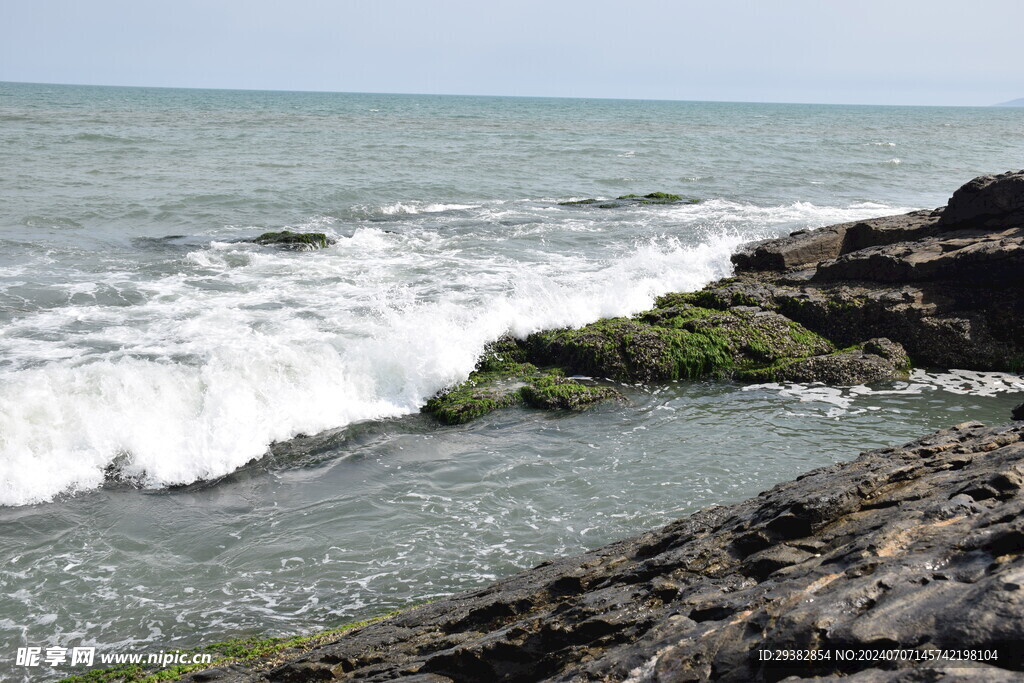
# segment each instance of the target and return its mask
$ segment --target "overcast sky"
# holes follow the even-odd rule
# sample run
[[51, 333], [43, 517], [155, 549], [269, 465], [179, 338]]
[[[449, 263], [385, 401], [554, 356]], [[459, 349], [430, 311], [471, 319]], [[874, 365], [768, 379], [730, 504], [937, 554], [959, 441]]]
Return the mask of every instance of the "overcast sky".
[[740, 0], [607, 2], [591, 0], [0, 0], [0, 81], [256, 89], [837, 103], [984, 105], [1024, 97], [1024, 67], [1021, 62], [1024, 0]]

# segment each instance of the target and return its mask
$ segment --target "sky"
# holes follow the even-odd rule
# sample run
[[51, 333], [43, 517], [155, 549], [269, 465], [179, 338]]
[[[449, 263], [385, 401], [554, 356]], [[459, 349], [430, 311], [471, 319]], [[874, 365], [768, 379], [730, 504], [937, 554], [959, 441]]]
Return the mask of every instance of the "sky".
[[1024, 0], [716, 0], [635, 0], [631, 3], [585, 0], [137, 0], [0, 0], [0, 81], [177, 87], [729, 101], [941, 105], [987, 105], [1024, 97], [1024, 72], [1020, 60]]

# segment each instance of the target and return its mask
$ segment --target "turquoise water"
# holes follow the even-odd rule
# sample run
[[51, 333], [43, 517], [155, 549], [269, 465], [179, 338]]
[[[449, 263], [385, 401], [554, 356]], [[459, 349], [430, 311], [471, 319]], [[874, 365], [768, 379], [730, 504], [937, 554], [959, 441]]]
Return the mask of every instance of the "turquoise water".
[[[659, 293], [696, 288], [730, 272], [728, 254], [743, 241], [846, 220], [942, 205], [955, 188], [975, 175], [1021, 167], [1024, 149], [1024, 111], [1008, 109], [865, 107], [180, 90], [0, 84], [0, 505], [0, 670], [20, 680], [43, 674], [12, 665], [16, 647], [94, 645], [105, 651], [154, 651], [254, 633], [274, 635], [331, 626], [490, 581], [551, 556], [600, 545], [707, 505], [742, 499], [805, 470], [967, 419], [1004, 421], [1023, 384], [1017, 376], [918, 371], [911, 381], [864, 389], [696, 384], [624, 388], [630, 401], [571, 416], [512, 410], [460, 428], [439, 427], [417, 413], [427, 397], [467, 375], [484, 344], [506, 332], [518, 334], [644, 310]], [[701, 204], [607, 209], [559, 206], [559, 201], [657, 190], [699, 198]], [[325, 231], [338, 243], [317, 253], [282, 252], [238, 241], [278, 229]], [[106, 478], [114, 464], [131, 483]]]

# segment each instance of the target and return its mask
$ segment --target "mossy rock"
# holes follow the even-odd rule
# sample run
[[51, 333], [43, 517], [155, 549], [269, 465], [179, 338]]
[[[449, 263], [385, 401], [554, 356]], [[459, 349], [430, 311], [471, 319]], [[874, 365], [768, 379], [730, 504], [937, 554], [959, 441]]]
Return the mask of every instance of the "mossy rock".
[[538, 333], [525, 340], [534, 363], [560, 365], [570, 372], [611, 378], [616, 380], [649, 382], [710, 377], [732, 378], [739, 370], [766, 366], [788, 358], [800, 358], [832, 352], [836, 349], [828, 340], [779, 315], [754, 308], [738, 307], [724, 311], [696, 306], [680, 301], [678, 306], [653, 309], [633, 318], [604, 319], [578, 329], [565, 329]]
[[483, 372], [516, 372], [518, 366], [527, 360], [525, 348], [515, 338], [504, 336], [488, 344], [478, 361], [475, 370]]
[[621, 396], [614, 389], [587, 385], [564, 377], [564, 371], [558, 367], [540, 369], [535, 365], [525, 361], [527, 350], [521, 342], [509, 337], [504, 337], [489, 344], [478, 361], [476, 370], [463, 382], [452, 388], [442, 392], [428, 401], [422, 410], [448, 425], [463, 424], [499, 409], [524, 404], [533, 407], [546, 409], [579, 410], [600, 401]]
[[902, 346], [886, 338], [876, 338], [850, 348], [835, 352], [801, 359], [782, 359], [768, 366], [742, 370], [736, 377], [744, 381], [763, 383], [789, 382], [804, 383], [819, 382], [839, 386], [849, 386], [902, 378], [906, 376], [911, 367], [910, 360]]
[[687, 304], [712, 309], [725, 310], [739, 306], [751, 306], [773, 311], [778, 309], [769, 294], [754, 286], [732, 286], [726, 281], [721, 281], [714, 286], [694, 292], [680, 293], [670, 293], [657, 298], [655, 304], [655, 309], [672, 307]]
[[580, 411], [597, 403], [610, 399], [622, 399], [621, 394], [613, 388], [587, 385], [572, 379], [556, 376], [545, 376], [536, 379], [520, 390], [523, 399], [528, 406], [543, 409]]
[[523, 400], [520, 391], [523, 385], [522, 377], [538, 375], [536, 366], [527, 363], [497, 371], [476, 371], [464, 382], [447, 391], [441, 393], [428, 401], [423, 409], [443, 423], [450, 425], [464, 424], [498, 409], [521, 404]]
[[526, 351], [520, 342], [510, 336], [504, 336], [488, 344], [477, 362], [475, 369], [464, 382], [439, 393], [426, 403], [423, 410], [445, 424], [452, 425], [463, 424], [498, 409], [523, 404], [520, 390], [528, 380], [549, 375], [562, 374], [559, 369], [540, 370], [533, 364], [526, 362]]
[[297, 250], [310, 250], [320, 248], [325, 248], [331, 244], [331, 240], [324, 233], [316, 232], [309, 232], [299, 233], [286, 230], [285, 231], [264, 233], [252, 240], [256, 244], [280, 247]]

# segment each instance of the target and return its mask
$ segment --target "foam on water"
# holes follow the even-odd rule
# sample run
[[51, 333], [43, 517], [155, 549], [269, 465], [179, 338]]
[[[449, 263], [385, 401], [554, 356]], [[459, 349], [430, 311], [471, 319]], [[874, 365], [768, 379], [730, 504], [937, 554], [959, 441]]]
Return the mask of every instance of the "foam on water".
[[453, 204], [422, 202], [412, 202], [404, 203], [400, 202], [378, 208], [379, 212], [384, 215], [408, 214], [431, 213], [436, 213], [455, 210], [476, 208], [476, 206], [467, 204]]
[[974, 371], [958, 369], [940, 372], [931, 372], [921, 369], [914, 369], [907, 380], [882, 383], [874, 386], [860, 385], [845, 387], [828, 386], [823, 384], [771, 383], [746, 386], [743, 391], [771, 390], [784, 397], [797, 399], [802, 403], [819, 405], [832, 417], [868, 410], [877, 410], [878, 406], [870, 405], [864, 408], [865, 399], [870, 400], [892, 396], [905, 396], [922, 395], [939, 391], [961, 396], [988, 397], [1024, 391], [1024, 376], [1011, 373]]
[[[691, 290], [730, 272], [729, 256], [740, 242], [790, 229], [897, 211], [874, 203], [835, 209], [803, 203], [771, 208], [718, 200], [695, 206], [646, 208], [619, 216], [600, 209], [576, 211], [524, 200], [480, 205], [426, 204], [387, 232], [369, 223], [352, 226], [346, 238], [332, 219], [316, 216], [295, 227], [324, 229], [338, 240], [330, 249], [296, 254], [215, 238], [162, 264], [159, 275], [113, 257], [102, 286], [91, 272], [71, 273], [59, 284], [65, 304], [14, 317], [0, 335], [0, 349], [5, 359], [0, 395], [0, 504], [15, 505], [45, 501], [59, 494], [94, 488], [113, 472], [152, 488], [223, 476], [265, 454], [271, 443], [356, 422], [414, 413], [435, 392], [467, 377], [486, 343], [506, 333], [522, 336], [541, 329], [582, 325], [601, 317], [633, 314], [648, 307], [662, 292]], [[443, 215], [451, 207], [473, 211], [468, 217]], [[227, 227], [224, 235], [238, 235], [240, 229]], [[100, 294], [111, 287], [121, 295]]]

